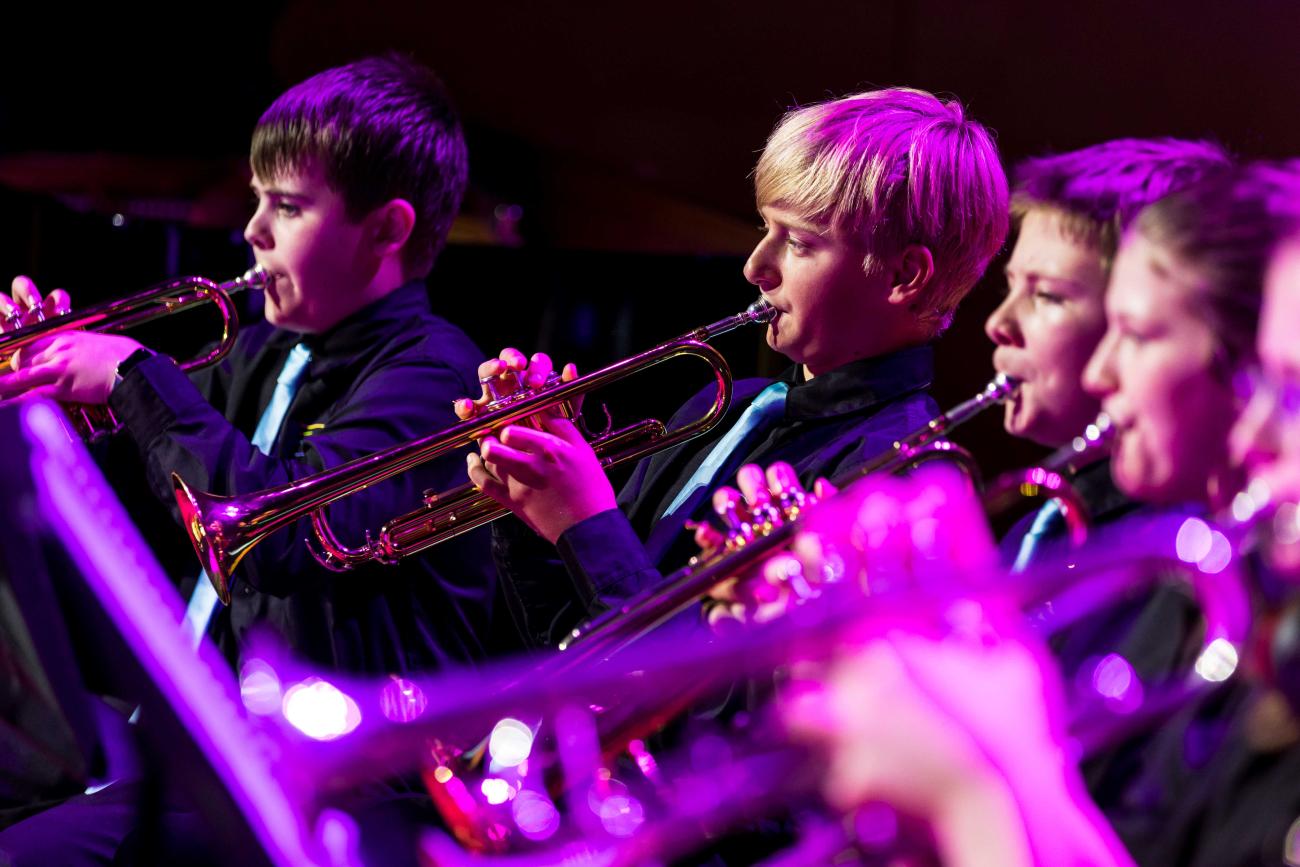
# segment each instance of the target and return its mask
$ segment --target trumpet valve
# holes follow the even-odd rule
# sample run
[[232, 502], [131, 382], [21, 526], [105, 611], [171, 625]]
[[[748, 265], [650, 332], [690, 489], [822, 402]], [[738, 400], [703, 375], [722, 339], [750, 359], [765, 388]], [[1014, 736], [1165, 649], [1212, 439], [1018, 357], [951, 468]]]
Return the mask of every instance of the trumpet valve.
[[812, 494], [799, 489], [782, 489], [779, 494], [777, 502], [781, 513], [787, 522], [792, 522], [798, 519], [806, 509], [817, 502], [817, 498]]
[[738, 491], [728, 488], [723, 488], [714, 493], [712, 506], [726, 527], [726, 537], [724, 545], [727, 550], [738, 550], [751, 542], [757, 535], [755, 524], [749, 520], [747, 507], [743, 498]]

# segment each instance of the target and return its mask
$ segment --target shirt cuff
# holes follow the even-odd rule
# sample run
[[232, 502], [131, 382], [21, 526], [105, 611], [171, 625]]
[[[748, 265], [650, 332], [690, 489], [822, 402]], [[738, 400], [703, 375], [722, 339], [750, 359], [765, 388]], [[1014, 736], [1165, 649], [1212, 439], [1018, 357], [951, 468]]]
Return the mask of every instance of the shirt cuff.
[[108, 404], [117, 419], [139, 445], [146, 448], [172, 426], [180, 416], [193, 406], [207, 404], [198, 390], [172, 359], [164, 355], [155, 355], [131, 366], [110, 394]]
[[643, 545], [624, 514], [619, 509], [610, 509], [585, 519], [566, 530], [557, 540], [556, 547], [589, 611], [596, 607], [610, 607], [638, 592], [657, 578], [658, 574]]

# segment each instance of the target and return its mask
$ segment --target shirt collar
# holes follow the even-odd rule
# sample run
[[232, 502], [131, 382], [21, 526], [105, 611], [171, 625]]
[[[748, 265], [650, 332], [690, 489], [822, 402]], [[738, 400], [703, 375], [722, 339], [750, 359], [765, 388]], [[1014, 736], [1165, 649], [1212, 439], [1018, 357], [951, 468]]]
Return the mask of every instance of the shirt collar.
[[926, 344], [855, 361], [810, 379], [804, 379], [802, 367], [794, 364], [780, 379], [792, 383], [785, 404], [786, 420], [809, 420], [857, 413], [929, 386], [933, 379], [933, 347]]
[[288, 347], [300, 342], [306, 345], [313, 353], [308, 373], [313, 378], [321, 376], [340, 366], [350, 362], [367, 349], [374, 347], [416, 319], [430, 316], [431, 309], [425, 283], [421, 280], [413, 280], [358, 310], [327, 331], [319, 334], [302, 334], [280, 330], [271, 339], [275, 346]]

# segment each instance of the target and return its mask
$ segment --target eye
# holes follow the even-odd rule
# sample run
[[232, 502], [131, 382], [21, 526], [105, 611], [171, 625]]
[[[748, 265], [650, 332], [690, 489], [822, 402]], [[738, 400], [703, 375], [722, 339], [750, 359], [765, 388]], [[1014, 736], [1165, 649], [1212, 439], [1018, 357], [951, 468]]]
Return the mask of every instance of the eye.
[[302, 209], [297, 205], [290, 202], [282, 201], [278, 201], [275, 205], [276, 212], [282, 215], [290, 217], [299, 215]]
[[1040, 301], [1047, 304], [1058, 305], [1063, 304], [1066, 300], [1064, 296], [1042, 288], [1039, 288], [1034, 291], [1033, 296], [1036, 301]]
[[1125, 342], [1130, 344], [1139, 346], [1144, 344], [1150, 339], [1147, 334], [1125, 327], [1121, 327], [1118, 334], [1119, 338]]
[[809, 245], [793, 237], [787, 237], [786, 242], [787, 247], [793, 252], [799, 254], [807, 251], [811, 248]]

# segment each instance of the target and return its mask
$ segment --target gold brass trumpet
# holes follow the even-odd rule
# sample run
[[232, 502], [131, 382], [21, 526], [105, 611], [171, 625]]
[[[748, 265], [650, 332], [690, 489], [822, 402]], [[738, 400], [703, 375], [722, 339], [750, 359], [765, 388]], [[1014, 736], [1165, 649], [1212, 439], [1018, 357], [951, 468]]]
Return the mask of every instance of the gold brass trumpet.
[[373, 561], [390, 564], [500, 517], [507, 511], [468, 483], [444, 493], [427, 493], [423, 506], [386, 524], [360, 547], [348, 548], [337, 540], [322, 511], [327, 505], [440, 456], [467, 447], [493, 431], [549, 409], [576, 416], [571, 400], [668, 360], [689, 355], [704, 361], [714, 372], [716, 392], [712, 406], [698, 418], [670, 432], [660, 420], [647, 419], [624, 428], [596, 435], [590, 442], [606, 468], [652, 454], [705, 433], [721, 421], [732, 399], [732, 377], [724, 357], [706, 341], [745, 325], [766, 323], [773, 317], [773, 308], [761, 298], [743, 312], [710, 324], [565, 384], [556, 379], [537, 390], [519, 392], [493, 401], [485, 413], [444, 430], [355, 460], [275, 489], [242, 496], [223, 497], [191, 490], [179, 476], [172, 476], [180, 512], [195, 549], [221, 600], [229, 603], [231, 574], [244, 555], [266, 536], [310, 513], [320, 549], [312, 552], [324, 566], [340, 572]]
[[[781, 506], [782, 514], [760, 526], [747, 527], [743, 536], [698, 559], [669, 577], [663, 584], [642, 592], [617, 609], [612, 609], [573, 630], [559, 645], [560, 650], [583, 660], [604, 657], [627, 645], [701, 600], [723, 581], [737, 574], [737, 569], [785, 546], [800, 528], [798, 518], [804, 503], [792, 502]], [[833, 481], [841, 489], [867, 476], [902, 472], [930, 460], [942, 459], [955, 461], [970, 480], [978, 482], [978, 468], [969, 453], [946, 438], [947, 434], [980, 413], [1009, 399], [1019, 384], [1001, 372], [976, 395], [939, 415], [874, 459]]]
[[[0, 365], [7, 365], [18, 351], [43, 338], [66, 331], [83, 330], [95, 332], [116, 333], [207, 303], [214, 304], [222, 322], [220, 340], [210, 351], [180, 363], [180, 368], [187, 372], [215, 364], [227, 355], [233, 347], [238, 330], [238, 313], [230, 296], [244, 289], [263, 287], [268, 279], [260, 265], [235, 279], [220, 283], [201, 277], [189, 276], [161, 283], [133, 295], [105, 302], [45, 320], [39, 308], [9, 316], [10, 324], [20, 324], [28, 316], [37, 319], [34, 323], [0, 335]], [[73, 424], [85, 439], [92, 441], [115, 432], [120, 427], [108, 407], [66, 406]]]
[[1069, 479], [1080, 470], [1108, 456], [1114, 436], [1113, 424], [1107, 413], [1101, 412], [1083, 432], [1059, 448], [1038, 465], [1005, 473], [990, 484], [983, 497], [986, 513], [995, 518], [1011, 513], [1025, 502], [1052, 500], [1056, 502], [1072, 545], [1078, 546], [1086, 542], [1092, 518], [1086, 504]]
[[[277, 783], [293, 768], [308, 769], [309, 810], [330, 804], [335, 793], [359, 782], [420, 767], [449, 830], [475, 852], [475, 860], [455, 858], [452, 850], [431, 863], [503, 865], [664, 863], [730, 828], [793, 802], [815, 809], [814, 791], [825, 775], [807, 751], [764, 720], [771, 706], [755, 708], [755, 722], [689, 742], [678, 755], [637, 746], [637, 762], [616, 766], [608, 757], [623, 748], [622, 719], [659, 720], [664, 707], [677, 707], [683, 692], [710, 691], [745, 677], [769, 677], [774, 670], [831, 662], [861, 640], [862, 628], [931, 627], [939, 636], [970, 628], [972, 613], [993, 623], [1017, 610], [1027, 613], [1026, 632], [1042, 637], [1165, 583], [1185, 588], [1203, 615], [1204, 631], [1194, 669], [1163, 684], [1151, 683], [1136, 705], [1118, 706], [1098, 688], [1073, 695], [1068, 729], [1088, 757], [1153, 724], [1239, 670], [1252, 641], [1251, 583], [1238, 547], [1234, 569], [1198, 564], [1177, 552], [1184, 515], [1118, 525], [1100, 533], [1103, 542], [1072, 561], [1037, 563], [1031, 572], [1008, 576], [1000, 567], [956, 568], [875, 596], [860, 592], [863, 563], [848, 559], [848, 575], [787, 617], [725, 634], [651, 634], [641, 644], [575, 665], [567, 653], [553, 654], [538, 665], [531, 659], [428, 680], [329, 681], [358, 708], [354, 729], [324, 744], [296, 733], [281, 700], [266, 717], [284, 732], [287, 744], [275, 753]], [[850, 551], [861, 537], [857, 516], [872, 489], [869, 481], [808, 514], [803, 528]], [[549, 849], [537, 849], [524, 813], [513, 811], [507, 800], [516, 794], [545, 800], [553, 820]], [[601, 802], [609, 796], [626, 808], [632, 798], [649, 822], [611, 834], [608, 826], [583, 820], [582, 810], [601, 815]], [[272, 654], [260, 653], [251, 669], [259, 679], [274, 671], [279, 683], [310, 684], [319, 679]], [[483, 853], [509, 851], [513, 845], [536, 856], [486, 860]], [[495, 800], [488, 795], [487, 777], [513, 789]], [[729, 556], [750, 566], [762, 558], [747, 547]], [[590, 860], [571, 855], [568, 846], [586, 842]], [[830, 863], [830, 856], [789, 859], [781, 863]], [[487, 751], [465, 761], [464, 745], [480, 745]], [[315, 814], [293, 826], [311, 827]], [[514, 759], [491, 764], [510, 751]], [[613, 786], [587, 785], [613, 779]]]

